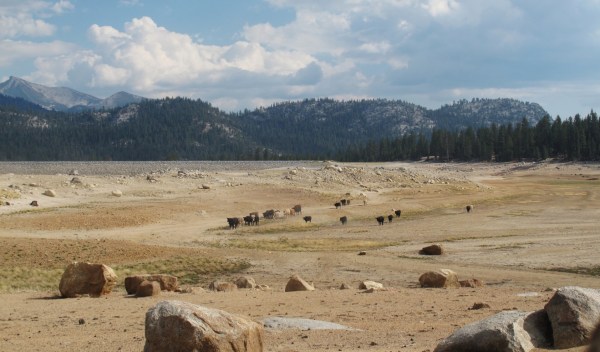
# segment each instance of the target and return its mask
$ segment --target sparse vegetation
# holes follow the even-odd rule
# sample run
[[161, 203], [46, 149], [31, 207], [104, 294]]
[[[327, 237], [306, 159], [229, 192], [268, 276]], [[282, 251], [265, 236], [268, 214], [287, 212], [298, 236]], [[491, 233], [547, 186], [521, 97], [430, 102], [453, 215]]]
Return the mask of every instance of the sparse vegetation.
[[296, 252], [307, 251], [311, 252], [318, 251], [350, 251], [376, 249], [397, 245], [400, 242], [394, 242], [360, 239], [338, 238], [305, 238], [291, 239], [285, 236], [275, 239], [255, 239], [237, 238], [222, 242], [216, 245], [223, 247], [228, 247], [274, 251], [287, 251]]

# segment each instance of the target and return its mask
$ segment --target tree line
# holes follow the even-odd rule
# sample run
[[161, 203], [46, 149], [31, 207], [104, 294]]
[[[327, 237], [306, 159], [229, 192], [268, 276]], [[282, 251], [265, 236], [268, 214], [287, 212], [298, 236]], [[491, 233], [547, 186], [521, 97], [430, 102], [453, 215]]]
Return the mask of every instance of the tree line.
[[572, 161], [600, 161], [600, 123], [597, 115], [593, 110], [584, 119], [578, 114], [563, 121], [560, 117], [552, 119], [547, 115], [532, 126], [526, 118], [516, 124], [493, 124], [489, 126], [477, 128], [470, 127], [460, 130], [434, 129], [430, 131], [413, 132], [394, 139], [386, 138], [376, 141], [371, 141], [362, 146], [354, 146], [338, 155], [339, 161], [390, 161], [413, 160], [456, 161], [496, 161], [500, 162], [530, 160], [539, 160], [550, 158]]

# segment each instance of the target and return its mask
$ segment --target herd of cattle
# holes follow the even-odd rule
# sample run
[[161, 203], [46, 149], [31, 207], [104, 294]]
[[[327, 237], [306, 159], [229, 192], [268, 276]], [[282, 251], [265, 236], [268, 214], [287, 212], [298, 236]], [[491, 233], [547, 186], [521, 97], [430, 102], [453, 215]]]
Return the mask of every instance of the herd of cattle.
[[[264, 219], [280, 219], [289, 216], [294, 216], [302, 213], [302, 208], [299, 204], [287, 209], [281, 210], [269, 209], [262, 213]], [[259, 225], [260, 219], [258, 212], [253, 212], [248, 215], [241, 218], [236, 217], [226, 218], [230, 229], [235, 229], [243, 223], [245, 226]], [[402, 210], [392, 209], [393, 214], [385, 216], [377, 216], [376, 219], [379, 225], [384, 225], [386, 218], [389, 224], [393, 221], [394, 217], [401, 218]], [[351, 201], [348, 199], [343, 199], [340, 201], [334, 203], [334, 208], [339, 209], [344, 206], [350, 205]], [[339, 218], [339, 220], [343, 226], [348, 222], [348, 216], [343, 216]], [[307, 215], [302, 218], [306, 223], [312, 223], [312, 216]], [[473, 205], [467, 205], [465, 209], [469, 213], [473, 210]]]

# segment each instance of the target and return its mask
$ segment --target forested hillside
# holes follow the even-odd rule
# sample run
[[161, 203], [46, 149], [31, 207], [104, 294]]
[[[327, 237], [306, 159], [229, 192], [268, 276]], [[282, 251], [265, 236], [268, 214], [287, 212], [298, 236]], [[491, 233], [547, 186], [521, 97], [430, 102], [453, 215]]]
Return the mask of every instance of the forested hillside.
[[[235, 113], [226, 113], [203, 101], [184, 98], [167, 98], [154, 100], [147, 100], [121, 108], [71, 113], [46, 111], [37, 107], [13, 103], [0, 105], [0, 160], [166, 160], [170, 159], [213, 160], [309, 159], [342, 158], [349, 160], [397, 160], [432, 155], [447, 158], [490, 160], [488, 148], [478, 148], [475, 152], [461, 152], [457, 146], [464, 140], [467, 145], [484, 143], [478, 133], [485, 134], [491, 129], [494, 141], [507, 133], [502, 130], [522, 123], [535, 124], [548, 114], [538, 105], [509, 99], [477, 99], [470, 101], [462, 101], [433, 110], [399, 100], [373, 100], [339, 101], [331, 99], [310, 99], [302, 101], [278, 103], [269, 107]], [[400, 150], [386, 146], [399, 141], [406, 145]], [[443, 141], [443, 153], [438, 150]], [[499, 152], [491, 151], [495, 158]], [[471, 133], [475, 133], [477, 138], [471, 138]], [[540, 157], [547, 154], [542, 151]], [[375, 145], [379, 152], [374, 152]]]

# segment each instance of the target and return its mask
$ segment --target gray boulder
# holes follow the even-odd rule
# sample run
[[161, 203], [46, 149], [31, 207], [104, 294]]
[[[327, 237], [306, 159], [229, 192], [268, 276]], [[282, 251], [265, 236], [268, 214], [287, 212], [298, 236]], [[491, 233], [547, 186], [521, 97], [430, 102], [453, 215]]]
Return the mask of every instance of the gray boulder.
[[263, 351], [263, 336], [264, 330], [262, 325], [240, 316], [234, 315], [227, 312], [179, 301], [161, 301], [154, 307], [150, 308], [146, 314], [145, 325], [145, 334], [146, 342], [144, 348], [145, 352], [197, 351], [216, 352], [258, 352]]
[[558, 289], [552, 298], [547, 303], [544, 308], [547, 313], [552, 326], [554, 338], [554, 347], [564, 349], [588, 344], [596, 325], [600, 320], [600, 290], [571, 286]]
[[435, 348], [433, 352], [454, 352], [458, 351], [469, 352], [527, 352], [535, 348], [551, 346], [551, 337], [550, 324], [545, 311], [541, 310], [531, 313], [512, 311], [505, 311], [480, 321], [469, 324], [461, 328], [445, 339]]

